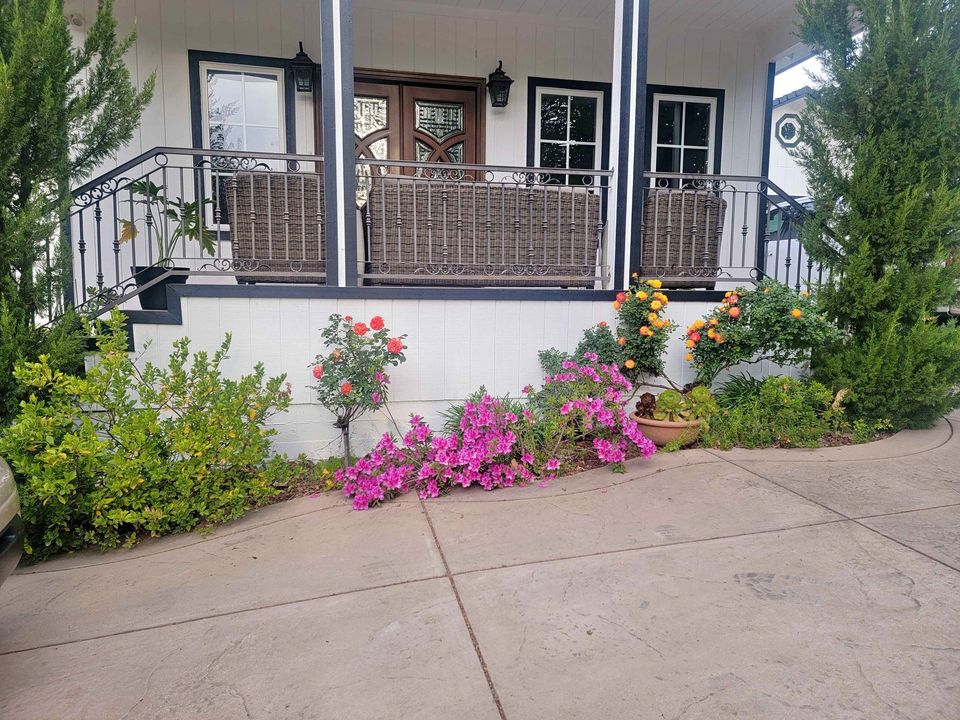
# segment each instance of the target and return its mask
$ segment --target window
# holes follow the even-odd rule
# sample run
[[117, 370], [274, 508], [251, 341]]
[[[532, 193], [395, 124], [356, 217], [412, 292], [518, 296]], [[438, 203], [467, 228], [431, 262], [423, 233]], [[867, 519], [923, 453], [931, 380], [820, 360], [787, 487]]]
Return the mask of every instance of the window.
[[203, 62], [199, 63], [203, 132], [203, 148], [278, 153], [284, 152], [286, 147], [284, 127], [284, 74], [282, 68], [253, 67]]
[[714, 172], [715, 132], [717, 112], [717, 99], [713, 97], [658, 94], [653, 95], [653, 113], [651, 126], [653, 131], [652, 156], [652, 170], [656, 172], [704, 174]]
[[[595, 170], [601, 168], [604, 109], [604, 92], [597, 90], [563, 89], [538, 86], [536, 90], [535, 162], [539, 167]], [[590, 176], [568, 175], [557, 175], [553, 177], [557, 182], [575, 184], [591, 184]]]

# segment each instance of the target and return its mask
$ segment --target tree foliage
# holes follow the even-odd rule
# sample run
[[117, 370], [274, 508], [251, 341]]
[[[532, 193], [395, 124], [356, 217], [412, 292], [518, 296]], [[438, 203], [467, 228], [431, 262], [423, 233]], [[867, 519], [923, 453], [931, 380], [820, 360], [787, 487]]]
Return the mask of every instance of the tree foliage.
[[0, 224], [0, 372], [0, 421], [9, 418], [19, 398], [10, 376], [15, 360], [32, 359], [55, 343], [60, 353], [79, 346], [60, 329], [51, 333], [38, 327], [63, 310], [63, 295], [69, 279], [70, 252], [61, 239], [60, 226], [70, 204], [70, 188], [130, 139], [153, 92], [153, 76], [138, 90], [122, 60], [135, 36], [117, 39], [112, 0], [99, 0], [96, 15], [81, 46], [73, 47], [61, 0], [0, 0]]
[[819, 92], [805, 109], [806, 142], [797, 155], [808, 176], [817, 216], [805, 227], [805, 243], [812, 255], [829, 265], [834, 279], [819, 293], [825, 308], [844, 332], [843, 340], [825, 345], [815, 358], [815, 369], [827, 384], [851, 388], [851, 410], [873, 421], [888, 417], [898, 426], [924, 425], [960, 403], [960, 330], [953, 324], [938, 326], [934, 311], [955, 302], [960, 263], [954, 262], [960, 252], [960, 6], [948, 0], [801, 0], [799, 37], [815, 51], [823, 66]]

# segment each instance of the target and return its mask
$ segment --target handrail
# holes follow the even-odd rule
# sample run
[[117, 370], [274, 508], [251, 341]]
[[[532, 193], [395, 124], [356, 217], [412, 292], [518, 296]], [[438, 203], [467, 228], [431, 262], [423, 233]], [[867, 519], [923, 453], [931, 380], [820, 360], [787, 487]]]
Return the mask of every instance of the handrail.
[[442, 163], [421, 161], [409, 161], [390, 159], [357, 158], [356, 163], [360, 165], [374, 165], [417, 169], [427, 167], [434, 167], [449, 171], [465, 170], [501, 172], [521, 172], [527, 174], [591, 176], [612, 177], [614, 171], [605, 169], [573, 168], [553, 168], [503, 165]]
[[645, 171], [643, 177], [647, 179], [686, 180], [694, 180], [708, 182], [719, 182], [732, 181], [754, 183], [764, 186], [774, 191], [776, 195], [788, 204], [795, 210], [805, 215], [810, 215], [811, 211], [803, 206], [767, 177], [750, 175], [714, 174], [682, 173], [673, 173]]
[[324, 157], [317, 155], [294, 154], [288, 153], [272, 153], [232, 150], [215, 150], [206, 148], [163, 146], [158, 146], [142, 153], [99, 176], [90, 180], [74, 189], [71, 194], [75, 198], [97, 187], [110, 180], [120, 176], [128, 170], [153, 158], [164, 155], [223, 156], [246, 158], [261, 160], [292, 160], [310, 162], [322, 162]]

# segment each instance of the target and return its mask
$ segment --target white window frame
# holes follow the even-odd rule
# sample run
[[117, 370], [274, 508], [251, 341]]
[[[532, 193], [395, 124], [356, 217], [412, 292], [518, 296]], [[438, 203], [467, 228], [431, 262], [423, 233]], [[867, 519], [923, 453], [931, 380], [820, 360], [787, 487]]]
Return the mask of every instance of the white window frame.
[[[286, 131], [286, 95], [285, 70], [281, 67], [239, 64], [208, 61], [199, 61], [198, 70], [200, 86], [200, 105], [203, 148], [210, 150], [210, 129], [209, 106], [208, 71], [212, 70], [230, 73], [242, 73], [275, 76], [277, 81], [279, 148], [278, 153], [285, 153], [287, 144]], [[206, 220], [205, 224], [208, 229], [216, 231], [230, 231], [230, 224], [225, 222], [215, 223], [214, 218], [214, 207], [208, 205], [205, 210]], [[242, 138], [245, 146], [247, 124], [245, 120], [245, 106], [241, 103], [241, 118]], [[213, 171], [206, 170], [204, 180], [208, 187], [215, 192]], [[266, 164], [279, 167], [278, 161], [266, 160]], [[249, 127], [270, 127], [252, 123]]]
[[[577, 174], [589, 175], [591, 170], [600, 170], [602, 166], [603, 129], [604, 107], [604, 93], [600, 90], [594, 90], [541, 86], [537, 86], [536, 91], [535, 130], [534, 134], [535, 152], [535, 164], [539, 167], [540, 163], [542, 143], [564, 145], [567, 149], [568, 170], [583, 170]], [[541, 140], [542, 98], [544, 94], [572, 97], [583, 97], [596, 99], [595, 137], [594, 141], [576, 141], [570, 140], [570, 133], [569, 110], [566, 134], [566, 140]], [[594, 168], [569, 168], [569, 147], [578, 145], [594, 145]], [[571, 175], [565, 175], [567, 185]]]
[[[210, 131], [208, 85], [208, 70], [232, 73], [267, 75], [271, 75], [276, 78], [278, 90], [277, 99], [279, 143], [279, 153], [286, 153], [286, 124], [285, 111], [286, 101], [285, 70], [281, 67], [235, 64], [206, 61], [200, 61], [198, 70], [200, 82], [202, 136], [203, 148], [210, 149]], [[248, 127], [245, 117], [245, 107], [241, 105], [242, 120], [241, 124], [244, 129]], [[251, 124], [250, 127], [270, 127], [263, 125]], [[242, 136], [245, 144], [246, 140], [245, 132]]]
[[[712, 96], [672, 94], [666, 93], [654, 93], [653, 98], [653, 113], [651, 129], [651, 146], [650, 165], [652, 170], [656, 173], [658, 149], [663, 148], [680, 149], [680, 166], [677, 172], [682, 173], [684, 154], [686, 150], [707, 150], [706, 175], [714, 174], [714, 161], [716, 144], [717, 98]], [[710, 114], [708, 126], [708, 146], [685, 145], [683, 135], [686, 125], [687, 103], [705, 104], [710, 106]], [[658, 143], [659, 116], [659, 109], [661, 101], [670, 101], [683, 103], [679, 144]]]

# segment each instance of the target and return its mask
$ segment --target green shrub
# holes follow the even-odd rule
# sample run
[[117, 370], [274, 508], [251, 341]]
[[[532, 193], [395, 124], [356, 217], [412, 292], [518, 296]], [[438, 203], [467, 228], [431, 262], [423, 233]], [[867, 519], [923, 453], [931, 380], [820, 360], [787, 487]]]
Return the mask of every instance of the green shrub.
[[549, 348], [538, 352], [538, 358], [541, 369], [544, 375], [555, 375], [561, 371], [562, 363], [568, 360], [572, 360], [571, 354], [554, 348]]
[[617, 339], [606, 322], [602, 322], [585, 330], [575, 350], [573, 360], [579, 363], [583, 362], [586, 353], [596, 354], [600, 363], [619, 365], [623, 362], [623, 350], [617, 342]]
[[850, 414], [871, 424], [891, 420], [895, 427], [924, 427], [960, 404], [960, 330], [955, 323], [939, 327], [931, 317], [938, 308], [956, 303], [960, 264], [960, 7], [941, 0], [805, 0], [798, 5], [798, 37], [816, 53], [822, 67], [820, 88], [804, 107], [804, 143], [798, 148], [816, 213], [804, 226], [802, 239], [809, 254], [830, 268], [829, 282], [818, 292], [822, 306], [843, 332], [843, 339], [824, 346], [812, 362], [815, 375], [834, 387], [851, 388]]
[[287, 472], [287, 461], [270, 457], [272, 431], [264, 428], [266, 420], [289, 406], [289, 386], [282, 376], [266, 380], [262, 364], [236, 381], [222, 377], [221, 366], [229, 351], [229, 335], [215, 353], [190, 353], [187, 339], [176, 341], [165, 370], [148, 364], [140, 371], [129, 356], [123, 316], [115, 311], [105, 326], [99, 323], [89, 328], [96, 336], [99, 362], [81, 378], [53, 368], [48, 357], [16, 366], [16, 378], [33, 390], [13, 425], [0, 436], [0, 452], [8, 459], [16, 475], [28, 534], [28, 551], [35, 559], [92, 544], [104, 547], [135, 543], [142, 534], [156, 535], [193, 528], [201, 523], [229, 521], [274, 495], [273, 480]]
[[842, 408], [834, 406], [834, 396], [824, 385], [815, 381], [804, 381], [785, 376], [770, 376], [757, 386], [754, 393], [743, 392], [744, 382], [734, 380], [728, 392], [727, 385], [720, 388], [717, 398], [721, 411], [714, 416], [703, 436], [706, 445], [726, 449], [735, 446], [748, 448], [769, 447], [818, 447], [823, 436], [836, 430], [842, 422]]

